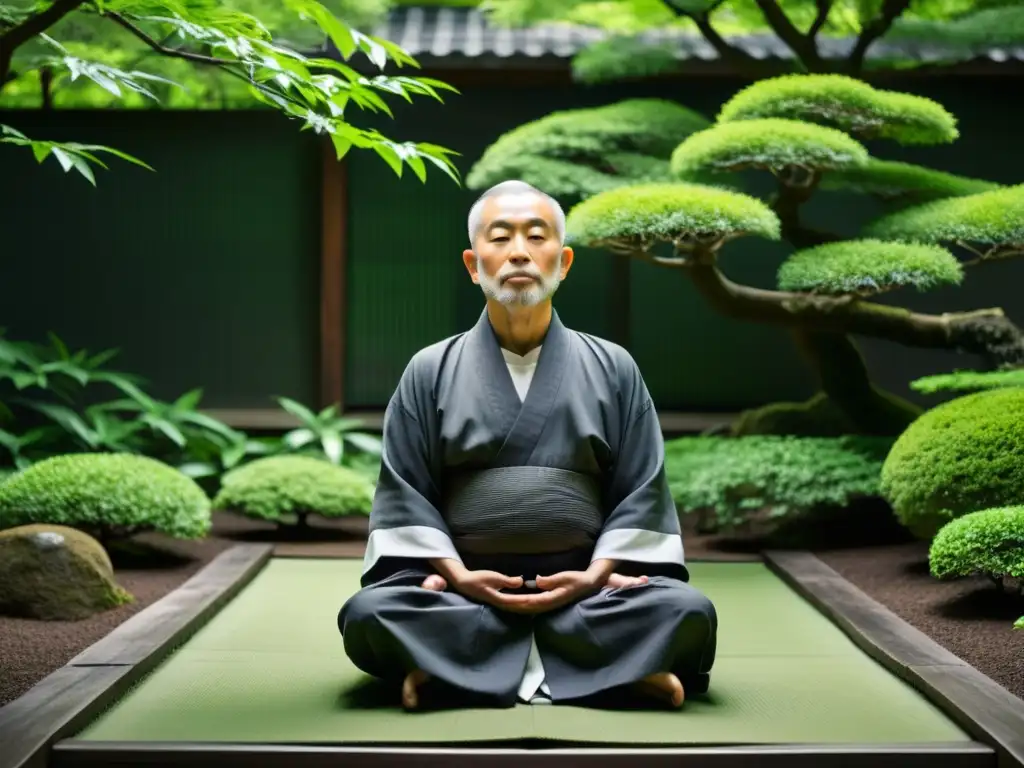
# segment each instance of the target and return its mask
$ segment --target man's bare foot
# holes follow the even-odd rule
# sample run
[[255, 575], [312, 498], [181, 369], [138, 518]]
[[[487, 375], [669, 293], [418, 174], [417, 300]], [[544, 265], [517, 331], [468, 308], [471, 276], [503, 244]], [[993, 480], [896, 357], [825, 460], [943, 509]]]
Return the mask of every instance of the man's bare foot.
[[429, 675], [421, 670], [415, 670], [407, 675], [403, 683], [402, 694], [402, 699], [403, 707], [409, 710], [416, 709], [419, 705], [418, 687], [424, 683], [429, 679]]
[[677, 676], [671, 673], [665, 672], [650, 675], [637, 683], [636, 688], [641, 692], [647, 695], [651, 695], [664, 701], [675, 708], [681, 707], [685, 699], [685, 695], [683, 687]]

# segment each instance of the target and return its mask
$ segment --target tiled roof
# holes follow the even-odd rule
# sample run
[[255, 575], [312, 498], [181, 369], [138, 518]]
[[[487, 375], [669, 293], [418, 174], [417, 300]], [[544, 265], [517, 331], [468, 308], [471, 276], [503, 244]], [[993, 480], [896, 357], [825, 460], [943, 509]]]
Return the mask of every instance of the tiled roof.
[[[548, 24], [516, 29], [501, 28], [489, 23], [483, 13], [474, 8], [404, 6], [392, 9], [387, 19], [372, 33], [398, 44], [424, 64], [452, 57], [484, 60], [567, 60], [589, 44], [604, 39], [606, 33], [595, 28], [558, 24]], [[653, 30], [642, 36], [653, 44], [675, 41], [679, 60], [695, 59], [712, 61], [718, 58], [717, 51], [702, 37], [682, 30]], [[892, 42], [882, 39], [869, 48], [868, 58], [908, 58], [925, 63], [941, 61], [949, 53], [940, 46], [927, 43]], [[794, 55], [784, 43], [773, 35], [747, 35], [729, 38], [729, 42], [756, 59], [791, 59]], [[1024, 61], [1024, 46], [1001, 48], [989, 48], [976, 52], [976, 56], [995, 62]], [[844, 58], [854, 43], [853, 39], [819, 38], [819, 49], [825, 58]]]

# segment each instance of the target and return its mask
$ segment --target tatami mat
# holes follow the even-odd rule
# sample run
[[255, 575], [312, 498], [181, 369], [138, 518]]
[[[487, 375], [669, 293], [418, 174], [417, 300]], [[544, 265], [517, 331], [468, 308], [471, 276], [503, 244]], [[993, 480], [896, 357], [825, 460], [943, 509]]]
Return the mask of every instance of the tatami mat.
[[693, 580], [716, 604], [720, 622], [719, 652], [709, 694], [691, 699], [681, 711], [607, 711], [550, 705], [504, 709], [405, 713], [398, 707], [397, 692], [383, 692], [346, 659], [335, 624], [338, 607], [358, 585], [359, 560], [274, 559], [249, 586], [153, 674], [79, 736], [87, 740], [357, 743], [472, 742], [541, 738], [593, 743], [726, 744], [817, 742], [850, 743], [966, 741], [968, 736], [911, 688], [878, 665], [760, 563], [694, 563]]

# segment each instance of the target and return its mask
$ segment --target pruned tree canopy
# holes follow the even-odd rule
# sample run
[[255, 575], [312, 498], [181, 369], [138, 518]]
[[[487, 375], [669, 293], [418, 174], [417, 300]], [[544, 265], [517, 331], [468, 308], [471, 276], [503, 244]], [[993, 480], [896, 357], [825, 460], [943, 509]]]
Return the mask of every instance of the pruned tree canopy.
[[1009, 387], [1024, 387], [1024, 367], [987, 371], [957, 370], [950, 373], [933, 375], [920, 378], [910, 383], [912, 389], [925, 394], [932, 394], [940, 392], [972, 392]]
[[959, 262], [950, 252], [936, 245], [898, 243], [867, 239], [835, 242], [794, 252], [781, 266], [778, 273], [779, 289], [819, 294], [868, 296], [907, 286], [923, 290], [963, 282], [963, 269]]
[[861, 81], [841, 75], [789, 75], [759, 81], [740, 91], [724, 105], [718, 116], [718, 123], [769, 118], [782, 118], [818, 124], [838, 129], [863, 140], [888, 139], [906, 145], [940, 144], [953, 142], [959, 136], [955, 117], [935, 101], [917, 95], [877, 89]]
[[559, 197], [580, 199], [629, 183], [670, 180], [669, 156], [683, 138], [710, 125], [708, 117], [670, 101], [659, 99], [631, 99], [600, 107], [559, 111], [520, 126], [498, 138], [475, 164], [467, 175], [467, 187], [482, 189], [510, 178], [519, 178]]
[[660, 242], [669, 242], [680, 249], [694, 242], [712, 243], [744, 235], [757, 235], [774, 241], [780, 237], [779, 221], [771, 209], [756, 199], [742, 194], [703, 185], [679, 183], [663, 183], [623, 187], [596, 195], [572, 208], [567, 217], [567, 238], [574, 244], [589, 246], [622, 246], [646, 248]]
[[947, 198], [964, 196], [999, 189], [1001, 185], [989, 181], [956, 175], [908, 163], [870, 158], [865, 165], [835, 170], [823, 176], [821, 183], [823, 189], [846, 190], [874, 196], [888, 202], [896, 202], [902, 204], [918, 204]]
[[791, 167], [817, 171], [863, 166], [868, 162], [868, 151], [853, 138], [836, 129], [784, 118], [764, 118], [722, 123], [694, 134], [681, 143], [673, 152], [671, 160], [673, 172], [684, 179], [695, 173], [737, 171], [752, 168], [776, 171]]
[[934, 243], [952, 243], [964, 245], [990, 247], [989, 252], [978, 255], [984, 258], [996, 258], [1024, 252], [1024, 184], [976, 194], [931, 202], [882, 217], [864, 228], [866, 236], [889, 240]]

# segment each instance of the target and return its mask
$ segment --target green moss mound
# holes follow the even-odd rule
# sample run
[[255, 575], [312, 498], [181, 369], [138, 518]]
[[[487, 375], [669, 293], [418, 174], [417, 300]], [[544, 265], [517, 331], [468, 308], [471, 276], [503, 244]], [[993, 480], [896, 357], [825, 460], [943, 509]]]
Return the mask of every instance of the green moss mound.
[[978, 510], [945, 524], [937, 533], [930, 546], [929, 562], [932, 575], [942, 580], [982, 575], [1001, 583], [1005, 578], [1024, 579], [1024, 505]]
[[307, 516], [313, 514], [331, 518], [352, 515], [369, 515], [374, 493], [373, 485], [363, 474], [318, 458], [303, 456], [277, 456], [258, 459], [229, 472], [223, 478], [221, 488], [212, 503], [215, 509], [235, 512], [249, 517], [283, 523], [305, 522]]
[[521, 179], [556, 197], [579, 199], [626, 184], [671, 179], [668, 158], [683, 138], [710, 125], [708, 118], [671, 101], [660, 99], [631, 99], [599, 107], [559, 111], [517, 127], [499, 137], [483, 154], [465, 177], [469, 189], [481, 190], [511, 178]]
[[978, 510], [1005, 506], [1024, 498], [1024, 388], [1005, 388], [966, 395], [928, 410], [898, 438], [883, 467], [882, 492], [891, 504], [900, 523], [917, 536], [930, 539], [948, 521]]
[[919, 204], [954, 197], [960, 197], [1000, 189], [1001, 185], [989, 181], [956, 175], [908, 163], [870, 158], [866, 165], [834, 170], [822, 176], [821, 187], [827, 190], [846, 190], [875, 196], [887, 202], [899, 202], [903, 204]]
[[7, 479], [0, 487], [0, 529], [35, 523], [58, 524], [80, 529], [101, 539], [116, 538], [151, 531], [182, 539], [200, 538], [208, 533], [211, 525], [211, 511], [208, 497], [194, 481], [172, 467], [145, 456], [111, 453], [84, 453], [57, 456], [39, 462]]
[[889, 139], [908, 146], [951, 143], [959, 137], [955, 117], [935, 101], [915, 95], [877, 89], [860, 80], [840, 75], [807, 75], [797, 74], [761, 80], [738, 92], [722, 108], [718, 117], [719, 123], [776, 118], [804, 121], [835, 128], [865, 139]]
[[14, 527], [0, 532], [0, 614], [45, 621], [76, 621], [131, 602], [133, 597], [116, 583], [112, 565], [106, 552], [98, 541], [81, 531], [61, 525], [39, 524]]
[[989, 371], [971, 371], [963, 370], [923, 377], [911, 382], [910, 388], [925, 394], [933, 394], [944, 391], [953, 392], [972, 392], [1009, 387], [1024, 387], [1024, 368]]
[[776, 241], [780, 235], [780, 225], [777, 217], [764, 203], [746, 195], [701, 185], [675, 183], [630, 186], [602, 193], [573, 207], [567, 217], [567, 237], [573, 244], [598, 246], [619, 240], [636, 241], [672, 241], [685, 235], [714, 237], [741, 234], [759, 235]]
[[857, 499], [878, 496], [882, 463], [892, 443], [890, 438], [847, 437], [829, 438], [761, 435], [745, 437], [684, 437], [666, 442], [666, 472], [673, 497], [682, 515], [700, 515], [702, 528], [709, 530], [750, 528], [754, 524], [764, 530], [784, 520], [846, 505]]
[[870, 295], [907, 286], [923, 291], [946, 285], [959, 285], [963, 278], [963, 267], [951, 253], [935, 245], [909, 244], [867, 239], [836, 242], [797, 251], [782, 264], [778, 273], [778, 283], [781, 290], [833, 295]]
[[750, 169], [778, 170], [792, 166], [820, 171], [861, 166], [868, 162], [869, 157], [866, 149], [846, 134], [835, 129], [791, 120], [769, 118], [765, 119], [722, 123], [688, 137], [676, 148], [671, 157], [672, 172], [682, 177], [699, 172], [721, 173]]
[[868, 225], [865, 230], [866, 236], [880, 239], [932, 243], [946, 242], [953, 243], [960, 241], [988, 245], [1006, 245], [1024, 247], [1024, 184], [992, 191], [931, 202], [882, 217]]

